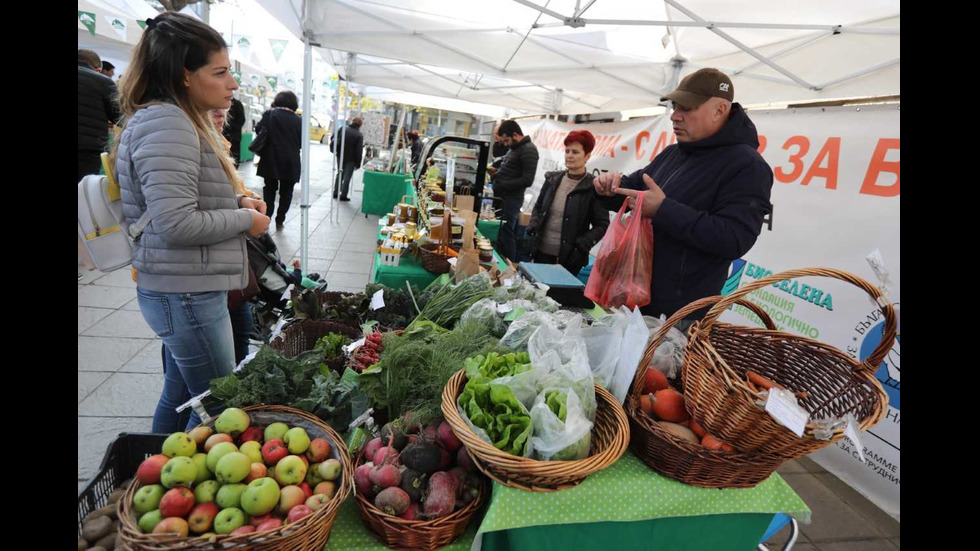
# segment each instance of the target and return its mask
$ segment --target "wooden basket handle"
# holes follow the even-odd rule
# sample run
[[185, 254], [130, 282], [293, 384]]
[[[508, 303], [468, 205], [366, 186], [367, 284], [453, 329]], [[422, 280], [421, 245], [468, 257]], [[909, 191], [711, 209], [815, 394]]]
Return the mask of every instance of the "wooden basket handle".
[[[641, 392], [643, 379], [656, 351], [671, 328], [690, 314], [720, 301], [725, 297], [716, 295], [697, 300], [680, 309], [664, 322], [653, 337], [649, 340], [632, 383], [631, 394], [638, 397]], [[771, 330], [775, 330], [775, 325], [769, 315], [758, 305], [745, 299], [739, 299], [735, 302], [749, 309], [760, 318], [765, 326]]]
[[754, 291], [785, 280], [809, 276], [817, 276], [835, 278], [852, 284], [860, 288], [870, 295], [878, 305], [885, 317], [885, 325], [882, 340], [873, 353], [862, 363], [858, 366], [857, 370], [873, 372], [877, 370], [893, 346], [897, 333], [897, 323], [893, 304], [883, 304], [883, 295], [879, 289], [863, 278], [844, 271], [830, 268], [804, 268], [781, 272], [758, 280], [745, 286], [730, 294], [713, 306], [705, 316], [698, 331], [704, 332], [709, 331], [723, 311], [743, 297]]

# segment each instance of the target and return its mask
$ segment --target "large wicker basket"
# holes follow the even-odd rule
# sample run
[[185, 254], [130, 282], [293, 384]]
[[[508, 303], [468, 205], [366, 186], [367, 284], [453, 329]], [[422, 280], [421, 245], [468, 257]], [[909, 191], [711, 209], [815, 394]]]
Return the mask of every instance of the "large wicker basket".
[[133, 498], [140, 486], [138, 481], [133, 482], [118, 503], [117, 512], [120, 521], [119, 534], [123, 549], [132, 550], [175, 551], [209, 549], [236, 549], [290, 551], [321, 550], [326, 544], [341, 504], [353, 490], [353, 479], [354, 471], [345, 442], [332, 428], [316, 417], [303, 411], [281, 406], [256, 405], [244, 408], [251, 418], [253, 425], [266, 425], [276, 422], [283, 422], [292, 427], [297, 426], [305, 429], [311, 438], [325, 438], [331, 445], [331, 457], [340, 460], [342, 465], [342, 472], [335, 496], [327, 505], [300, 521], [272, 530], [235, 536], [225, 535], [220, 536], [179, 538], [172, 535], [143, 533], [137, 525], [137, 517], [131, 506]]
[[511, 455], [500, 450], [479, 438], [467, 425], [458, 408], [457, 401], [466, 383], [465, 370], [460, 370], [448, 382], [443, 393], [441, 407], [444, 416], [455, 434], [466, 447], [475, 465], [490, 478], [504, 485], [530, 491], [557, 491], [578, 485], [589, 475], [606, 468], [616, 462], [625, 451], [629, 443], [629, 425], [625, 412], [615, 397], [599, 385], [595, 385], [597, 406], [591, 440], [590, 454], [586, 459], [566, 461], [544, 461]]
[[[630, 448], [644, 463], [665, 476], [690, 485], [713, 488], [736, 488], [753, 487], [770, 476], [787, 459], [773, 454], [736, 452], [732, 453], [709, 449], [681, 438], [668, 431], [658, 422], [642, 411], [640, 401], [646, 372], [650, 367], [655, 352], [672, 326], [692, 313], [715, 303], [723, 297], [717, 296], [696, 301], [677, 312], [663, 324], [649, 344], [642, 358], [626, 402], [626, 410], [630, 423]], [[750, 309], [771, 329], [776, 328], [768, 315], [754, 303], [739, 299], [738, 303]]]
[[[479, 497], [460, 509], [447, 516], [427, 521], [411, 521], [387, 514], [375, 506], [371, 501], [355, 491], [355, 497], [361, 519], [372, 534], [386, 546], [393, 549], [416, 550], [434, 550], [449, 545], [465, 532], [469, 523], [489, 498], [489, 484], [483, 484]], [[364, 449], [362, 448], [353, 464], [359, 465], [363, 459]]]
[[[884, 300], [880, 291], [867, 281], [843, 271], [823, 268], [807, 268], [779, 273], [748, 284], [715, 304], [701, 321], [695, 323], [689, 330], [689, 340], [682, 372], [684, 392], [689, 411], [705, 430], [743, 452], [755, 451], [783, 456], [788, 459], [804, 456], [831, 444], [844, 436], [845, 426], [834, 427], [829, 439], [816, 439], [813, 432], [821, 428], [815, 421], [841, 419], [847, 414], [853, 414], [861, 430], [870, 429], [884, 417], [887, 407], [887, 396], [874, 375], [894, 343], [896, 335], [895, 309]], [[718, 317], [737, 301], [754, 291], [786, 280], [807, 276], [821, 276], [837, 278], [860, 287], [878, 303], [884, 313], [885, 325], [881, 343], [866, 361], [859, 362], [835, 348], [811, 339], [771, 329], [742, 327], [718, 322]], [[746, 382], [746, 373], [749, 369], [794, 392], [806, 392], [799, 404], [811, 415], [802, 439], [778, 423], [757, 402], [761, 398]]]

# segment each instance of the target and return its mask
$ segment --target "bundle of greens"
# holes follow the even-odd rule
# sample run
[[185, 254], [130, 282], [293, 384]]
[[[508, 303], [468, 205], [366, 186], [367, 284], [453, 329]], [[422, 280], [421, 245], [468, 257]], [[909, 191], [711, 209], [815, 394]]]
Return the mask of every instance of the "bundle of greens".
[[468, 380], [458, 400], [458, 405], [472, 425], [484, 431], [492, 444], [497, 448], [513, 455], [527, 456], [527, 447], [532, 431], [531, 416], [508, 385], [491, 382], [503, 377], [510, 377], [531, 371], [530, 357], [527, 352], [500, 354], [491, 352], [485, 356], [481, 355], [467, 359], [464, 363]]
[[428, 299], [417, 320], [427, 320], [446, 328], [453, 328], [461, 317], [473, 304], [492, 295], [494, 290], [488, 274], [482, 273], [467, 278], [459, 283], [439, 286], [435, 289], [430, 299]]
[[461, 324], [452, 331], [448, 331], [430, 321], [418, 320], [399, 337], [391, 333], [385, 334], [383, 341], [383, 353], [379, 362], [363, 372], [359, 378], [359, 386], [378, 408], [387, 408], [391, 419], [412, 411], [423, 424], [439, 417], [441, 408], [441, 394], [450, 377], [463, 367], [465, 359], [478, 354], [505, 353], [509, 351], [498, 345], [494, 337], [485, 333], [479, 324]]
[[321, 320], [344, 319], [363, 320], [369, 306], [369, 297], [362, 293], [351, 294], [326, 291], [316, 288], [302, 290], [294, 288], [291, 292], [291, 301], [294, 319], [312, 319]]
[[342, 371], [346, 363], [346, 357], [342, 348], [353, 341], [342, 334], [333, 333], [329, 333], [317, 341], [313, 350], [321, 354], [321, 361], [331, 370], [338, 373]]
[[268, 346], [263, 346], [254, 358], [240, 370], [224, 377], [213, 379], [209, 385], [211, 396], [223, 402], [228, 407], [243, 407], [256, 404], [285, 405], [313, 413], [334, 426], [347, 426], [351, 420], [367, 408], [367, 397], [352, 384], [341, 382], [339, 376], [322, 364], [324, 352], [336, 339], [324, 339], [318, 345], [322, 349], [305, 352], [292, 359], [287, 359]]
[[381, 325], [391, 328], [405, 328], [419, 313], [415, 308], [412, 296], [421, 294], [419, 290], [413, 286], [411, 291], [407, 288], [392, 288], [373, 283], [367, 285], [365, 295], [369, 301], [377, 291], [383, 290], [384, 307], [374, 311], [368, 310], [366, 314], [367, 319], [378, 321]]

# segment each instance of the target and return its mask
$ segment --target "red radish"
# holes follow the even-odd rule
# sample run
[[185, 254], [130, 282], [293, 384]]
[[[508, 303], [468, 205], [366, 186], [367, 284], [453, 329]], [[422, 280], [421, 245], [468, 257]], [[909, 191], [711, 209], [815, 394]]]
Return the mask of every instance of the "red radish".
[[378, 450], [383, 447], [383, 443], [380, 436], [369, 441], [365, 447], [364, 454], [365, 459], [369, 461], [373, 460], [374, 457]]
[[456, 491], [457, 497], [461, 497], [467, 477], [467, 473], [462, 467], [456, 467], [447, 472], [455, 479], [456, 485]]
[[452, 455], [440, 446], [439, 450], [441, 454], [440, 463], [440, 470], [445, 470], [449, 468], [452, 464]]
[[451, 427], [447, 422], [443, 421], [437, 430], [440, 443], [451, 453], [455, 453], [463, 445], [453, 432]]
[[436, 441], [438, 437], [438, 425], [430, 425], [426, 427], [421, 432], [423, 439], [430, 441]]
[[422, 512], [421, 507], [418, 503], [411, 503], [406, 511], [399, 517], [405, 520], [419, 520]]
[[374, 494], [373, 488], [373, 484], [370, 479], [370, 472], [372, 471], [373, 467], [369, 465], [361, 465], [356, 469], [354, 478], [357, 491], [361, 494], [369, 497]]
[[465, 447], [461, 447], [457, 453], [456, 461], [458, 466], [461, 467], [468, 472], [476, 472], [477, 469]]
[[369, 480], [374, 485], [384, 489], [394, 486], [398, 486], [401, 482], [401, 471], [395, 466], [391, 464], [386, 464], [373, 468], [369, 473]]
[[398, 464], [399, 454], [391, 445], [387, 447], [384, 447], [378, 450], [374, 456], [373, 462], [377, 465], [388, 463]]

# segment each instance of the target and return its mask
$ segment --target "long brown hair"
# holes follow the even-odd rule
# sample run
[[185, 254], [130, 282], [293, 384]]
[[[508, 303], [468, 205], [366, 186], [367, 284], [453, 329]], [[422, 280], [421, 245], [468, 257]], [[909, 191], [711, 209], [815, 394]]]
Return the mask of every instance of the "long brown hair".
[[[190, 16], [172, 12], [165, 12], [150, 20], [133, 52], [131, 62], [119, 85], [120, 95], [119, 101], [124, 120], [123, 127], [139, 109], [169, 101], [177, 104], [188, 116], [198, 133], [218, 157], [230, 181], [234, 183], [237, 173], [232, 162], [223, 152], [218, 134], [209, 120], [207, 112], [199, 110], [192, 102], [184, 85], [184, 70], [195, 71], [206, 65], [211, 55], [227, 48], [222, 36], [211, 27]], [[116, 140], [112, 155], [111, 165], [114, 169], [119, 140]]]

